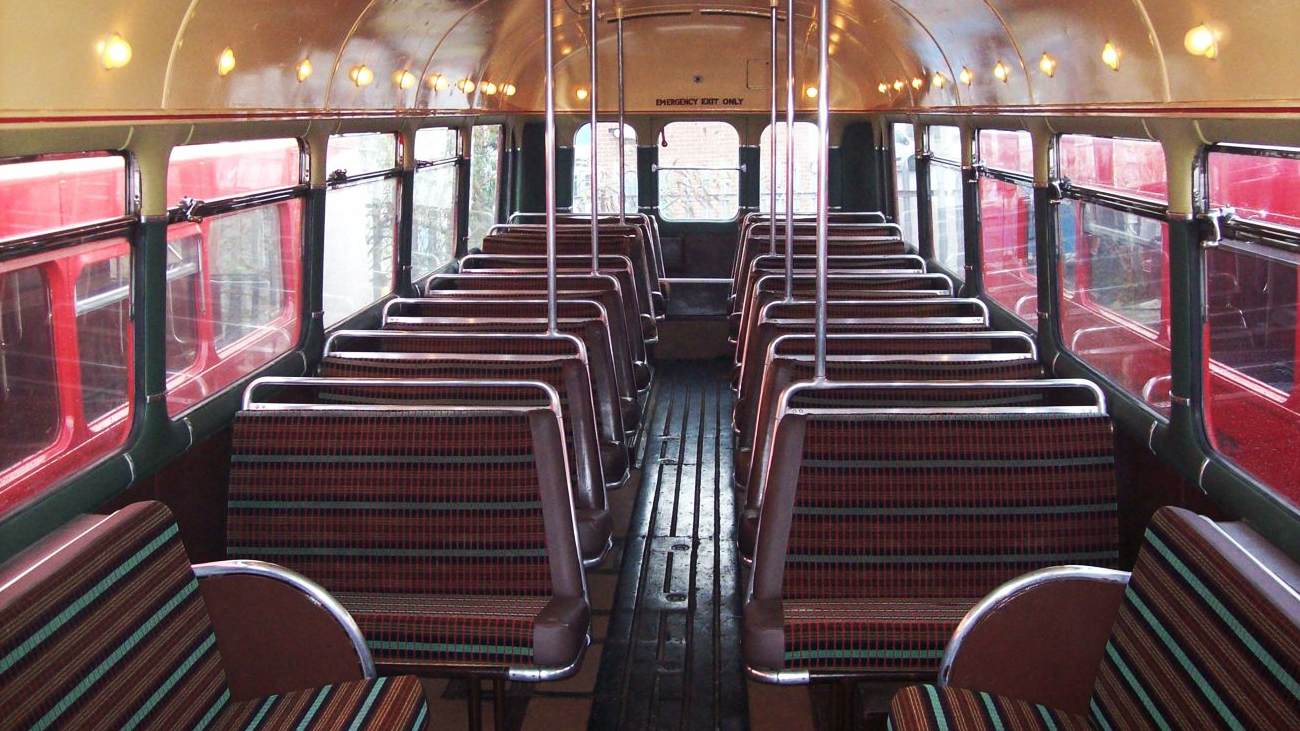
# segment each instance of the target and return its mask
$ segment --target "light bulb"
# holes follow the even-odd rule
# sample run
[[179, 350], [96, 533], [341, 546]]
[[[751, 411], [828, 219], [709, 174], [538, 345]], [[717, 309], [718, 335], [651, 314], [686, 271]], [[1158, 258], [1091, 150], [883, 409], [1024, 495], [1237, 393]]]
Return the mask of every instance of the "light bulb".
[[1054, 77], [1055, 71], [1057, 67], [1058, 63], [1049, 53], [1044, 52], [1041, 57], [1039, 63], [1039, 67], [1044, 73], [1050, 77]]
[[813, 86], [806, 87], [804, 92], [806, 97], [813, 99], [817, 98], [819, 92], [817, 87]]
[[410, 70], [400, 70], [394, 74], [393, 78], [396, 86], [402, 90], [408, 90], [414, 87], [418, 81], [415, 76]]
[[1000, 81], [1007, 82], [1010, 74], [1010, 69], [1003, 62], [999, 61], [995, 66], [993, 70], [994, 76]]
[[502, 92], [507, 96], [513, 96], [517, 93], [517, 89], [515, 85], [510, 83], [506, 83], [502, 88]]
[[587, 99], [589, 95], [589, 91], [585, 88], [578, 88], [575, 92], [575, 96], [579, 101], [583, 101]]
[[942, 73], [936, 72], [932, 79], [932, 84], [934, 87], [942, 89], [946, 83], [946, 79]]
[[877, 87], [879, 92], [883, 94], [888, 92], [890, 87], [888, 83], [882, 82]]
[[232, 48], [228, 47], [221, 52], [218, 61], [218, 70], [219, 76], [224, 77], [228, 75], [235, 68], [236, 62], [234, 53]]
[[491, 82], [484, 82], [480, 88], [483, 94], [488, 95], [495, 95], [498, 90], [498, 84]]
[[1102, 54], [1102, 61], [1113, 70], [1118, 70], [1120, 62], [1120, 53], [1116, 47], [1111, 43], [1107, 42], [1104, 47]]
[[1206, 24], [1201, 24], [1188, 31], [1184, 39], [1185, 49], [1192, 55], [1204, 57], [1211, 60], [1217, 58], [1217, 39], [1215, 33]]
[[968, 86], [972, 84], [974, 76], [969, 68], [963, 67], [959, 75], [959, 80], [964, 84]]
[[120, 35], [115, 33], [108, 39], [98, 44], [97, 49], [101, 66], [107, 70], [122, 68], [129, 63], [133, 55], [132, 46]]
[[305, 58], [296, 65], [296, 77], [299, 83], [305, 82], [313, 73], [313, 67], [309, 58]]
[[430, 88], [436, 91], [442, 91], [446, 89], [450, 86], [450, 80], [442, 74], [435, 73], [428, 78], [427, 82]]
[[363, 87], [371, 84], [374, 80], [374, 76], [373, 71], [363, 64], [352, 67], [349, 72], [349, 77], [357, 87]]

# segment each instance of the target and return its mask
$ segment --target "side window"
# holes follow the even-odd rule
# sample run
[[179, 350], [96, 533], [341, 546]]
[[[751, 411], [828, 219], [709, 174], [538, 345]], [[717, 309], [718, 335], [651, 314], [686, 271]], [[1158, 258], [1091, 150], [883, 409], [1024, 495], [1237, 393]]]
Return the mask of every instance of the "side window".
[[917, 251], [919, 244], [919, 221], [916, 171], [915, 126], [910, 124], [893, 124], [892, 131], [895, 190], [895, 214], [902, 231], [904, 239], [910, 251]]
[[496, 224], [498, 213], [498, 192], [503, 130], [500, 125], [481, 125], [473, 128], [471, 142], [469, 221], [469, 248], [479, 247], [492, 226]]
[[733, 221], [740, 209], [740, 163], [739, 134], [730, 124], [715, 121], [697, 122], [670, 122], [663, 130], [660, 143], [658, 176], [660, 214], [665, 220], [686, 221]]
[[[302, 230], [301, 147], [296, 139], [273, 139], [197, 145], [174, 149], [168, 168], [168, 186], [174, 207], [168, 232], [166, 350], [169, 413], [175, 415], [189, 409], [295, 347], [300, 329]], [[251, 207], [247, 203], [250, 194], [273, 201]]]
[[0, 250], [33, 244], [40, 252], [0, 261], [0, 435], [0, 515], [19, 506], [65, 478], [118, 450], [126, 441], [132, 418], [131, 235], [134, 225], [127, 206], [127, 166], [125, 157], [108, 154], [82, 154], [0, 164]]
[[984, 288], [987, 295], [1023, 321], [1037, 326], [1037, 245], [1034, 226], [1033, 163], [1032, 139], [1029, 133], [982, 129], [978, 136], [980, 168], [979, 179], [981, 264]]
[[[1163, 149], [1155, 142], [1066, 135], [1058, 140], [1058, 176], [1064, 179], [1065, 196], [1057, 210], [1057, 251], [1061, 282], [1059, 303], [1061, 338], [1068, 350], [1119, 386], [1161, 414], [1168, 415], [1171, 360], [1169, 340], [1168, 231], [1165, 206], [1155, 199], [1165, 191]], [[1123, 209], [1113, 202], [1117, 197], [1125, 203]]]
[[940, 265], [959, 278], [964, 277], [965, 259], [964, 210], [962, 184], [962, 158], [960, 130], [956, 127], [937, 126], [928, 128], [929, 150], [931, 155], [929, 196], [935, 257]]
[[[776, 203], [778, 214], [786, 209], [786, 194], [793, 189], [795, 213], [816, 213], [818, 134], [817, 125], [807, 122], [795, 122], [794, 127], [794, 168], [792, 182], [785, 180], [787, 140], [786, 124], [780, 121], [776, 126], [776, 141], [777, 175]], [[760, 135], [760, 190], [759, 211], [769, 212], [772, 186], [771, 153], [772, 139], [772, 128], [770, 124]]]
[[[618, 173], [619, 131], [617, 122], [602, 122], [598, 124], [596, 136], [599, 169], [598, 176], [599, 213], [616, 213], [618, 209], [620, 177]], [[590, 177], [591, 163], [591, 135], [590, 122], [579, 127], [574, 138], [573, 201], [571, 210], [576, 213], [591, 213]], [[637, 135], [635, 129], [628, 125], [624, 125], [624, 168], [621, 178], [626, 204], [625, 213], [636, 213], [639, 209], [637, 170]]]
[[416, 131], [414, 148], [416, 164], [412, 229], [412, 279], [423, 279], [455, 257], [457, 173], [457, 162], [459, 155], [459, 131], [449, 128], [435, 128]]
[[330, 137], [327, 159], [330, 181], [326, 199], [324, 276], [324, 324], [327, 328], [354, 314], [393, 291], [398, 209], [398, 185], [396, 137], [392, 134], [374, 133]]
[[1224, 239], [1204, 253], [1206, 323], [1204, 420], [1211, 445], [1219, 453], [1278, 492], [1294, 504], [1300, 504], [1300, 463], [1293, 445], [1300, 443], [1300, 406], [1296, 386], [1297, 341], [1297, 307], [1300, 276], [1300, 208], [1292, 192], [1300, 180], [1300, 149], [1272, 149], [1220, 148], [1208, 154], [1208, 206], [1232, 208], [1233, 214], [1223, 225]]

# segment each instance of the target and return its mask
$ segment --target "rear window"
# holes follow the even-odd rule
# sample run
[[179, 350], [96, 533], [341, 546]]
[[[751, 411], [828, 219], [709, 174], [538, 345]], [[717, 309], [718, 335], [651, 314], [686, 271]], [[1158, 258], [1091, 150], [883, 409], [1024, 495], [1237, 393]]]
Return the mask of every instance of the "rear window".
[[674, 122], [666, 125], [661, 134], [658, 172], [660, 213], [665, 220], [725, 221], [734, 220], [739, 210], [740, 198], [740, 163], [739, 134], [733, 126], [724, 122]]

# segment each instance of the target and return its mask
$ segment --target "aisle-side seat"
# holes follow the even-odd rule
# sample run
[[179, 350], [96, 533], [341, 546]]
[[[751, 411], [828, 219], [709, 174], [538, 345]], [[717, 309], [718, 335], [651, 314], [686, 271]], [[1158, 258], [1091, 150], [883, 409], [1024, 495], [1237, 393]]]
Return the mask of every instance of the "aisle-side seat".
[[[392, 300], [384, 309], [382, 327], [386, 330], [419, 332], [536, 334], [548, 332], [548, 302], [520, 292], [478, 290], [466, 293], [453, 290], [434, 290], [425, 298]], [[625, 441], [634, 435], [640, 423], [640, 406], [631, 356], [621, 318], [609, 316], [605, 305], [595, 300], [561, 298], [557, 303], [557, 330], [579, 337], [587, 348], [592, 370], [593, 386], [603, 394], [616, 393], [617, 414], [608, 413], [606, 419], [617, 420]]]
[[[599, 254], [624, 256], [632, 262], [637, 278], [643, 280], [652, 294], [652, 304], [656, 313], [664, 312], [662, 285], [654, 256], [649, 250], [639, 227], [613, 224], [601, 224], [597, 246]], [[480, 245], [483, 254], [545, 256], [547, 248], [545, 225], [498, 225], [493, 228]], [[560, 226], [556, 234], [556, 255], [590, 256], [592, 251], [589, 226]]]
[[227, 526], [229, 556], [279, 561], [326, 586], [355, 617], [379, 666], [423, 674], [458, 672], [531, 680], [565, 677], [577, 670], [588, 640], [590, 613], [576, 535], [557, 393], [544, 383], [381, 382], [346, 379], [264, 378], [252, 382], [234, 426]]
[[[1087, 381], [1058, 380], [987, 383], [797, 383], [784, 392], [770, 454], [753, 566], [752, 596], [744, 612], [743, 652], [753, 678], [790, 683], [821, 675], [849, 675], [892, 680], [933, 676], [958, 621], [989, 591], [1023, 572], [1062, 563], [1114, 566], [1118, 560], [1117, 494], [1113, 431], [1100, 390]], [[825, 402], [838, 390], [857, 392], [851, 404], [799, 406], [799, 397]], [[1038, 406], [1001, 406], [1037, 395], [1046, 401]]]
[[52, 533], [0, 567], [0, 726], [9, 729], [62, 728], [140, 729], [146, 731], [199, 728], [230, 730], [350, 729], [382, 731], [424, 731], [428, 710], [417, 678], [376, 678], [368, 651], [347, 614], [317, 586], [280, 567], [221, 562], [191, 566], [172, 515], [160, 502], [134, 503], [108, 516], [82, 516]]
[[[853, 256], [898, 256], [908, 254], [906, 244], [896, 236], [867, 236], [859, 237], [832, 235], [827, 240], [827, 254], [832, 257]], [[767, 241], [741, 241], [740, 254], [734, 263], [731, 277], [732, 287], [729, 297], [738, 296], [740, 280], [754, 259], [762, 255], [785, 256], [786, 247], [784, 238], [778, 237], [776, 250], [772, 250]], [[799, 257], [817, 257], [816, 237], [801, 235], [794, 239], [794, 256]]]
[[[940, 273], [882, 273], [833, 270], [827, 273], [826, 280], [828, 298], [841, 300], [894, 299], [917, 299], [954, 296], [954, 285], [948, 276]], [[737, 365], [743, 353], [739, 349], [758, 315], [767, 304], [785, 299], [786, 283], [784, 275], [764, 275], [753, 279], [734, 321]], [[815, 300], [817, 280], [815, 273], [797, 273], [790, 282], [794, 300]]]
[[[634, 306], [639, 318], [639, 327], [634, 333], [642, 338], [646, 346], [652, 346], [658, 343], [658, 325], [653, 308], [637, 283], [629, 261], [626, 257], [602, 255], [598, 273], [614, 277], [623, 292], [631, 292], [635, 302], [626, 306]], [[480, 254], [467, 257], [461, 261], [460, 273], [466, 275], [475, 274], [492, 277], [509, 277], [517, 275], [546, 275], [545, 257], [506, 257]], [[591, 274], [591, 257], [558, 257], [557, 268], [558, 276]]]
[[[612, 522], [606, 499], [604, 477], [585, 364], [576, 357], [550, 356], [540, 359], [519, 354], [458, 356], [423, 353], [326, 352], [318, 368], [318, 377], [329, 378], [477, 381], [538, 381], [551, 386], [559, 397], [568, 468], [581, 554], [585, 568], [594, 568], [603, 562], [612, 546]], [[402, 333], [390, 333], [400, 338]]]
[[[901, 255], [861, 255], [827, 256], [827, 271], [869, 271], [925, 273], [928, 269], [924, 259], [916, 255], [905, 254]], [[745, 301], [741, 294], [749, 290], [749, 282], [758, 277], [770, 274], [784, 274], [786, 270], [786, 256], [776, 254], [761, 254], [750, 263], [746, 271], [741, 272], [733, 287], [734, 293], [729, 299], [732, 305], [732, 315], [738, 314]], [[794, 272], [815, 273], [818, 258], [814, 256], [798, 255], [790, 262]]]
[[986, 598], [967, 618], [944, 659], [945, 685], [912, 686], [899, 692], [892, 701], [890, 724], [895, 731], [1010, 729], [1072, 731], [1233, 728], [1254, 731], [1300, 728], [1300, 566], [1241, 523], [1218, 524], [1185, 510], [1166, 507], [1155, 513], [1131, 574], [1063, 566], [1020, 577]]
[[[568, 299], [596, 299], [605, 307], [611, 319], [620, 318], [623, 324], [623, 332], [632, 360], [637, 392], [645, 392], [649, 387], [653, 373], [650, 365], [634, 296], [631, 300], [614, 276], [599, 274], [561, 274], [556, 277], [556, 292]], [[481, 274], [438, 274], [429, 280], [431, 288], [425, 294], [432, 297], [440, 289], [459, 292], [465, 297], [472, 297], [472, 292], [516, 292], [517, 297], [536, 298], [539, 294], [543, 299], [547, 290], [547, 277], [543, 274], [503, 276], [495, 273], [491, 277]]]
[[[827, 333], [896, 333], [971, 332], [987, 330], [989, 322], [988, 308], [981, 300], [967, 298], [927, 298], [910, 300], [864, 300], [850, 301], [832, 300], [827, 303]], [[781, 301], [768, 304], [756, 312], [756, 319], [741, 345], [743, 356], [732, 376], [737, 398], [745, 398], [754, 393], [761, 378], [762, 358], [774, 340], [781, 335], [813, 332], [815, 328], [816, 304], [809, 300], [798, 300], [791, 302]]]
[[[577, 413], [580, 417], [588, 411], [581, 403], [587, 403], [593, 415], [594, 442], [599, 452], [605, 489], [618, 489], [628, 480], [630, 466], [625, 437], [615, 416], [618, 405], [618, 393], [612, 387], [605, 393], [598, 387], [588, 349], [582, 338], [568, 334], [445, 333], [380, 330], [376, 331], [336, 331], [325, 341], [324, 358], [333, 355], [380, 359], [387, 358], [406, 359], [411, 354], [435, 354], [468, 362], [481, 362], [485, 356], [494, 360], [507, 355], [519, 362], [549, 362], [558, 360], [564, 368], [565, 386], [577, 389], [579, 393]], [[566, 440], [572, 441], [568, 433], [572, 428], [566, 419]], [[608, 363], [609, 358], [607, 346], [602, 363]]]

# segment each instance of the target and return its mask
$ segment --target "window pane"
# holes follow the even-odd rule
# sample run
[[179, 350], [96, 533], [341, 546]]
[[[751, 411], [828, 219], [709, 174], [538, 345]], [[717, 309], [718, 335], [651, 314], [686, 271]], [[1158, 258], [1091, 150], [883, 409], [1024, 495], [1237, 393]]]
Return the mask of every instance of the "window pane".
[[[816, 125], [808, 122], [796, 122], [794, 126], [794, 170], [793, 174], [794, 208], [795, 213], [816, 213], [818, 130]], [[769, 212], [772, 180], [770, 155], [772, 130], [771, 125], [762, 132], [760, 139], [760, 190], [759, 211]], [[777, 198], [776, 203], [778, 213], [784, 211], [786, 206], [785, 197], [789, 187], [785, 173], [786, 167], [785, 158], [787, 141], [786, 124], [781, 122], [776, 125], [776, 149], [778, 172]]]
[[1297, 287], [1300, 256], [1243, 242], [1225, 241], [1205, 254], [1209, 369], [1205, 409], [1207, 430], [1212, 447], [1293, 502], [1300, 505], [1300, 458], [1294, 446], [1300, 442], [1300, 415], [1295, 398]]
[[422, 279], [454, 258], [455, 252], [457, 169], [456, 164], [444, 164], [417, 170], [415, 178], [412, 242], [412, 280]]
[[169, 233], [166, 343], [168, 378], [168, 410], [173, 415], [184, 411], [292, 349], [297, 342], [300, 325], [299, 307], [302, 201], [296, 200], [205, 218], [200, 225], [185, 223], [173, 225]]
[[339, 170], [345, 170], [349, 176], [357, 176], [362, 174], [392, 169], [396, 167], [396, 136], [385, 133], [369, 133], [352, 135], [336, 135], [329, 138], [326, 164], [329, 175]]
[[659, 181], [660, 213], [665, 220], [734, 220], [740, 204], [739, 136], [735, 128], [725, 122], [674, 122], [665, 126], [659, 150]]
[[[597, 133], [599, 213], [617, 213], [619, 196], [618, 179], [618, 124], [614, 122], [601, 122]], [[573, 200], [571, 211], [578, 213], [587, 213], [591, 212], [590, 191], [590, 123], [581, 126], [575, 135], [574, 149]], [[638, 209], [637, 150], [637, 132], [629, 125], [624, 125], [624, 163], [623, 182], [625, 194], [626, 213], [636, 213]]]
[[79, 246], [0, 265], [0, 434], [0, 514], [18, 506], [54, 484], [119, 449], [125, 441], [131, 422], [132, 323], [130, 317], [131, 258], [129, 241], [118, 238]]
[[499, 124], [473, 127], [471, 143], [471, 172], [469, 210], [469, 244], [471, 248], [479, 247], [490, 228], [497, 222], [498, 210], [498, 182], [501, 158], [502, 128]]
[[26, 236], [120, 217], [126, 214], [126, 167], [124, 158], [113, 155], [90, 155], [88, 156], [0, 165], [0, 240]]
[[397, 195], [397, 180], [386, 179], [328, 190], [326, 202], [324, 290], [324, 326], [330, 327], [393, 291], [393, 263], [396, 241]]
[[960, 130], [956, 127], [946, 126], [934, 126], [928, 128], [930, 151], [932, 155], [959, 164], [963, 161], [961, 149], [962, 147]]
[[451, 128], [426, 128], [417, 131], [414, 142], [414, 157], [417, 162], [432, 162], [453, 159], [459, 156], [458, 144], [459, 140], [459, 131]]
[[909, 124], [894, 124], [893, 129], [894, 163], [895, 169], [896, 214], [905, 240], [910, 250], [915, 251], [918, 246], [919, 238], [918, 201], [916, 183], [916, 161], [914, 137], [914, 126]]
[[1163, 149], [1159, 143], [1147, 140], [1066, 135], [1060, 138], [1058, 155], [1059, 175], [1075, 183], [1110, 191], [1134, 195], [1160, 202], [1167, 201], [1166, 169]]
[[1037, 326], [1036, 245], [1034, 227], [1033, 191], [1030, 186], [1010, 183], [987, 177], [980, 177], [980, 214], [983, 279], [986, 293], [1022, 320]]
[[962, 183], [962, 174], [960, 168], [942, 163], [935, 163], [930, 166], [930, 199], [935, 255], [936, 260], [952, 273], [960, 277], [964, 276], [965, 257], [964, 246], [964, 229]]
[[1168, 415], [1168, 380], [1171, 370], [1169, 335], [1167, 224], [1095, 204], [1066, 199], [1060, 203], [1058, 218], [1058, 251], [1063, 285], [1060, 306], [1061, 333], [1067, 348], [1131, 394], [1144, 399], [1159, 412]]
[[1300, 180], [1300, 158], [1271, 157], [1223, 153], [1209, 154], [1209, 187], [1211, 207], [1230, 206], [1237, 217], [1300, 228], [1300, 197], [1295, 196], [1295, 189]]
[[208, 200], [297, 185], [301, 177], [301, 156], [299, 143], [293, 139], [271, 139], [183, 146], [175, 148], [169, 157], [167, 199], [170, 205], [177, 205], [182, 197]]
[[978, 139], [979, 145], [980, 162], [989, 167], [1033, 176], [1033, 158], [1032, 137], [1028, 131], [980, 130]]

